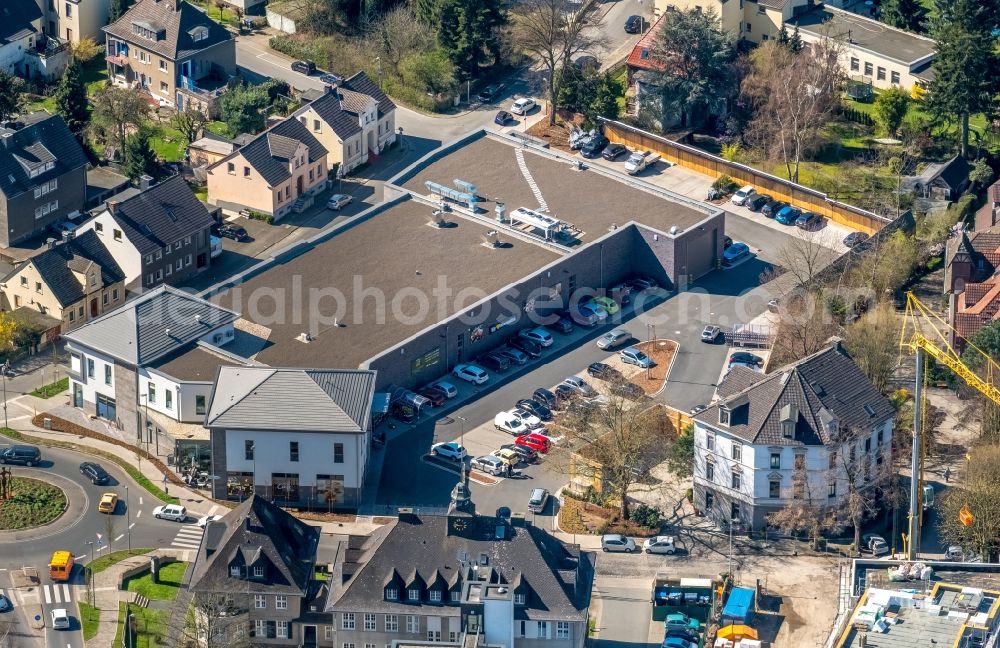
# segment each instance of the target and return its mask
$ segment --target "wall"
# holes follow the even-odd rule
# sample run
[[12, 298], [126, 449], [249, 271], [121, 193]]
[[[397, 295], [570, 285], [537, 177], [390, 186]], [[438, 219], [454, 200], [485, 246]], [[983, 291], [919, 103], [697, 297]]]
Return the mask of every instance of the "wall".
[[[81, 234], [89, 230], [94, 230], [113, 257], [125, 275], [125, 283], [129, 284], [139, 278], [142, 272], [141, 257], [133, 244], [123, 235], [116, 238], [115, 231], [122, 232], [117, 224], [108, 212], [104, 211], [80, 225], [78, 232]], [[97, 231], [96, 223], [101, 223], [102, 231]]]
[[[55, 3], [55, 11], [47, 11], [43, 19], [43, 29], [49, 34], [49, 22], [56, 22], [56, 36], [69, 40], [75, 44], [84, 38], [90, 38], [99, 43], [103, 40], [101, 28], [108, 23], [110, 0], [80, 0], [68, 3], [64, 0], [60, 0]], [[72, 4], [72, 17], [66, 17], [65, 4]], [[48, 0], [42, 0], [43, 11], [47, 10]], [[72, 30], [72, 38], [67, 38], [66, 28]]]
[[296, 28], [295, 19], [268, 8], [265, 15], [269, 26], [280, 31], [290, 34], [296, 33]]
[[619, 122], [604, 120], [605, 135], [613, 142], [622, 143], [632, 148], [656, 151], [665, 159], [714, 178], [727, 174], [740, 184], [753, 184], [758, 190], [808, 210], [816, 212], [844, 226], [871, 234], [885, 226], [889, 219], [847, 204], [829, 199], [825, 194], [740, 164], [729, 162], [721, 158], [687, 145], [681, 144]]
[[[246, 160], [239, 152], [207, 169], [208, 204], [231, 203], [244, 206], [268, 214], [273, 214], [276, 208], [274, 191], [257, 171]], [[229, 164], [233, 164], [233, 171], [229, 172]], [[245, 175], [245, 169], [249, 169], [249, 175]]]
[[[0, 198], [0, 203], [6, 203], [5, 220], [6, 225], [0, 232], [0, 246], [8, 247], [35, 235], [45, 233], [50, 225], [67, 219], [71, 213], [80, 211], [85, 204], [86, 192], [86, 172], [85, 165], [54, 177], [57, 181], [57, 189], [36, 199], [31, 188], [21, 194], [6, 200]], [[58, 209], [40, 218], [35, 218], [35, 208], [53, 201], [58, 201]]]
[[[80, 375], [71, 375], [72, 379], [83, 386], [83, 397], [88, 406], [86, 410], [92, 414], [93, 408], [92, 404], [96, 402], [96, 394], [100, 393], [111, 398], [116, 398], [116, 387], [114, 361], [110, 356], [106, 356], [88, 348], [79, 348], [70, 343], [66, 347], [72, 353], [80, 355], [81, 359]], [[104, 367], [108, 365], [112, 366], [112, 381], [110, 386], [104, 382], [105, 371]], [[94, 374], [92, 378], [87, 375], [87, 359], [92, 359], [94, 363]], [[68, 394], [72, 395], [72, 383]]]
[[124, 364], [120, 361], [115, 361], [114, 375], [116, 406], [116, 415], [126, 439], [135, 438], [139, 431], [138, 408], [138, 390], [136, 370], [134, 366]]
[[[183, 237], [178, 241], [170, 242], [170, 252], [163, 248], [142, 257], [142, 283], [147, 289], [163, 283], [173, 285], [180, 283], [211, 266], [209, 235], [210, 225], [202, 229], [191, 231], [189, 243], [185, 243], [188, 237]], [[199, 256], [204, 265], [199, 268]], [[178, 248], [177, 242], [182, 243]], [[181, 266], [178, 270], [178, 261]]]

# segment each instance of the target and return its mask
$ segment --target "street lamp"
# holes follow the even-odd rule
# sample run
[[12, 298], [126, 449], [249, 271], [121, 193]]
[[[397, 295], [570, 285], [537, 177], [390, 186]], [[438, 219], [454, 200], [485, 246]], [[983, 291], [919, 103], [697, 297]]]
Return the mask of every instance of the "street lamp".
[[8, 428], [7, 404], [6, 385], [6, 378], [10, 369], [9, 358], [2, 367], [3, 398], [4, 427]]
[[126, 532], [127, 538], [127, 544], [128, 554], [131, 555], [131, 544], [130, 531], [131, 527], [130, 522], [130, 511], [129, 488], [128, 484], [124, 484], [126, 495], [126, 507], [125, 505], [126, 513], [126, 522], [127, 528]]

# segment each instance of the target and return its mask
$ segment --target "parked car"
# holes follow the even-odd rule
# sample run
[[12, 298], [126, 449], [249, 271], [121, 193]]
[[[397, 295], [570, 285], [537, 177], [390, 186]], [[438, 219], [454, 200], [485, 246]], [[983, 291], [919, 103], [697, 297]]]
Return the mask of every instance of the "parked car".
[[723, 262], [727, 265], [731, 265], [742, 259], [750, 256], [751, 252], [749, 247], [746, 243], [740, 242], [735, 242], [723, 251]]
[[632, 553], [636, 548], [634, 540], [619, 534], [606, 534], [601, 537], [601, 547], [604, 552], [617, 552]]
[[538, 459], [538, 453], [532, 449], [526, 446], [518, 445], [515, 442], [510, 444], [505, 444], [501, 446], [501, 450], [508, 450], [512, 451], [521, 457], [521, 460], [526, 463], [535, 463]]
[[621, 380], [615, 380], [610, 382], [609, 391], [612, 395], [632, 400], [641, 400], [645, 395], [644, 389], [632, 382]]
[[13, 445], [0, 452], [0, 464], [13, 464], [24, 465], [30, 467], [38, 465], [41, 460], [41, 454], [39, 448], [35, 446], [25, 445]]
[[755, 188], [751, 185], [746, 185], [735, 192], [731, 198], [731, 202], [735, 205], [742, 206], [750, 197], [756, 193]]
[[555, 320], [548, 324], [546, 324], [546, 328], [550, 329], [558, 333], [565, 334], [572, 332], [574, 328], [574, 325], [572, 319], [564, 315], [559, 315]]
[[500, 372], [506, 371], [510, 366], [510, 360], [506, 356], [493, 352], [488, 352], [478, 357], [477, 362], [489, 371]]
[[163, 519], [180, 522], [184, 522], [187, 518], [187, 511], [185, 507], [174, 504], [167, 504], [169, 505], [158, 506], [153, 509], [153, 516], [158, 519]]
[[506, 464], [497, 457], [490, 455], [485, 455], [473, 459], [471, 463], [471, 467], [485, 473], [493, 475], [502, 475], [506, 470]]
[[604, 136], [600, 134], [591, 138], [580, 150], [582, 156], [586, 158], [597, 158], [609, 143], [609, 140]]
[[632, 339], [632, 334], [624, 329], [612, 329], [597, 339], [597, 349], [613, 349], [627, 343]]
[[527, 447], [540, 453], [548, 453], [550, 446], [550, 442], [546, 437], [534, 433], [530, 433], [517, 437], [515, 444]]
[[118, 494], [113, 492], [103, 493], [98, 505], [98, 512], [108, 514], [113, 514], [117, 506], [118, 500]]
[[308, 76], [316, 72], [316, 64], [312, 61], [307, 59], [294, 61], [290, 67], [294, 71]]
[[560, 408], [573, 402], [576, 398], [580, 396], [580, 393], [572, 387], [566, 384], [560, 384], [553, 389], [557, 400], [557, 408]]
[[761, 208], [761, 213], [768, 218], [774, 218], [778, 211], [788, 206], [788, 203], [772, 199]]
[[480, 385], [486, 383], [489, 379], [489, 374], [481, 368], [472, 364], [459, 364], [453, 369], [452, 373], [455, 377], [466, 381], [476, 385]]
[[319, 76], [319, 80], [326, 85], [335, 86], [339, 85], [343, 82], [343, 78], [337, 75], [329, 73], [325, 73]]
[[761, 357], [749, 352], [735, 352], [730, 355], [728, 361], [730, 364], [735, 363], [744, 363], [759, 366], [763, 366], [763, 360]]
[[771, 197], [765, 194], [754, 194], [748, 198], [743, 205], [752, 211], [758, 211], [768, 202], [773, 199]]
[[515, 408], [510, 412], [514, 415], [518, 417], [525, 423], [529, 430], [533, 430], [543, 428], [544, 424], [540, 418], [529, 412], [520, 408]]
[[574, 324], [582, 326], [591, 327], [596, 326], [600, 321], [596, 313], [589, 309], [584, 309], [580, 306], [576, 307], [578, 308], [564, 312], [563, 316], [570, 318]]
[[667, 635], [661, 645], [661, 648], [698, 648], [698, 643], [683, 637], [674, 635]]
[[537, 388], [532, 395], [532, 399], [546, 407], [552, 409], [556, 407], [557, 403], [556, 395], [550, 390], [543, 388]]
[[800, 216], [796, 219], [795, 224], [798, 228], [806, 230], [813, 230], [817, 229], [822, 225], [823, 219], [818, 213], [806, 211], [808, 212], [802, 212]]
[[502, 110], [497, 113], [494, 119], [494, 123], [501, 126], [505, 126], [509, 123], [514, 119], [512, 115], [508, 111]]
[[800, 209], [792, 206], [787, 206], [776, 212], [775, 221], [783, 225], [794, 225], [796, 221], [802, 213]]
[[351, 203], [352, 199], [352, 196], [345, 194], [341, 194], [334, 194], [328, 199], [327, 206], [330, 210], [338, 211], [343, 207]]
[[62, 236], [64, 234], [70, 233], [74, 231], [78, 228], [78, 225], [69, 220], [65, 220], [54, 224], [49, 227], [51, 231], [58, 236]]
[[13, 609], [13, 605], [10, 599], [4, 595], [0, 593], [0, 613], [9, 611]]
[[640, 350], [634, 347], [629, 347], [620, 351], [619, 356], [622, 362], [626, 364], [632, 364], [644, 369], [654, 366], [655, 362], [646, 354]]
[[446, 398], [450, 399], [455, 397], [459, 394], [457, 388], [452, 384], [443, 380], [439, 380], [432, 383], [430, 386], [440, 390], [445, 394]]
[[528, 355], [519, 349], [508, 347], [501, 347], [493, 352], [507, 358], [512, 364], [525, 365], [530, 359]]
[[690, 415], [694, 416], [704, 411], [709, 407], [705, 404], [699, 404], [695, 406], [690, 410]]
[[624, 32], [631, 34], [636, 34], [642, 32], [643, 20], [640, 15], [630, 15], [626, 20], [624, 26]]
[[720, 327], [716, 325], [706, 325], [701, 334], [701, 342], [716, 343], [722, 335], [722, 331]]
[[620, 308], [619, 304], [609, 297], [605, 296], [595, 296], [588, 303], [597, 305], [604, 309], [608, 315], [613, 315], [619, 312]]
[[580, 377], [574, 375], [566, 378], [562, 383], [577, 393], [587, 397], [595, 396], [597, 393], [593, 388], [593, 387]]
[[549, 494], [547, 490], [543, 488], [534, 488], [529, 497], [528, 506], [528, 510], [534, 513], [542, 513], [544, 510], [549, 497]]
[[513, 467], [517, 465], [523, 461], [522, 456], [512, 449], [506, 448], [501, 448], [492, 452], [491, 455], [497, 458], [506, 465]]
[[434, 387], [427, 386], [416, 392], [429, 400], [432, 407], [440, 407], [447, 398], [444, 392]]
[[646, 540], [642, 545], [642, 550], [649, 554], [666, 554], [670, 556], [677, 552], [677, 547], [674, 546], [674, 536], [662, 535], [664, 536], [656, 536], [652, 538], [646, 538]]
[[628, 279], [625, 283], [637, 292], [642, 292], [659, 287], [656, 281], [650, 278], [642, 276], [635, 276]]
[[552, 345], [554, 340], [551, 334], [541, 326], [530, 329], [527, 329], [519, 331], [520, 336], [535, 343], [544, 348]]
[[589, 302], [579, 306], [578, 309], [581, 315], [589, 320], [596, 320], [597, 325], [607, 320], [609, 315], [606, 309], [594, 302]]
[[542, 347], [538, 344], [521, 336], [514, 336], [508, 340], [508, 345], [513, 348], [521, 351], [532, 358], [539, 358], [542, 353]]
[[482, 103], [493, 103], [506, 88], [505, 84], [501, 83], [494, 84], [491, 84], [482, 89], [477, 96], [478, 101]]
[[668, 614], [665, 620], [665, 626], [668, 630], [669, 628], [690, 630], [697, 634], [701, 629], [701, 623], [696, 619], [690, 617], [682, 613]]
[[592, 377], [602, 380], [615, 380], [621, 378], [621, 375], [619, 371], [607, 364], [599, 362], [596, 362], [589, 365], [587, 369], [587, 374]]
[[521, 399], [516, 402], [517, 408], [528, 412], [540, 419], [542, 421], [551, 421], [553, 417], [550, 409], [538, 401], [533, 399]]
[[855, 247], [869, 238], [869, 234], [862, 232], [852, 232], [844, 238], [843, 243], [846, 247], [851, 248]]
[[88, 478], [94, 485], [106, 485], [110, 479], [110, 476], [104, 468], [95, 462], [82, 462], [79, 467], [81, 474]]
[[628, 153], [628, 149], [622, 144], [616, 143], [612, 143], [605, 147], [601, 155], [603, 159], [610, 161], [616, 160], [620, 157]]
[[227, 223], [224, 223], [218, 227], [217, 235], [240, 242], [248, 241], [250, 238], [245, 228]]
[[518, 436], [528, 433], [529, 429], [525, 421], [519, 416], [512, 411], [503, 411], [495, 415], [494, 421], [494, 425], [497, 430]]
[[511, 113], [522, 116], [527, 114], [534, 109], [537, 104], [532, 98], [524, 97], [515, 100], [512, 104], [510, 110]]
[[872, 533], [867, 533], [861, 537], [862, 546], [876, 556], [884, 555], [889, 553], [889, 549], [888, 545], [882, 536]]
[[455, 441], [450, 442], [443, 442], [432, 445], [430, 451], [431, 455], [455, 461], [462, 461], [468, 456], [465, 448]]

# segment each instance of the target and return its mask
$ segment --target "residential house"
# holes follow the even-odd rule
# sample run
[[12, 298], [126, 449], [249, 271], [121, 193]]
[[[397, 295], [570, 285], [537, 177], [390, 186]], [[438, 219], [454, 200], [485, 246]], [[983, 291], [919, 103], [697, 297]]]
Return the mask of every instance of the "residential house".
[[124, 302], [126, 293], [123, 272], [95, 233], [89, 230], [78, 237], [72, 235], [64, 242], [51, 241], [48, 249], [20, 264], [0, 282], [3, 299], [2, 309], [16, 313], [33, 311], [60, 321], [58, 333], [66, 333], [118, 307]]
[[39, 7], [43, 12], [42, 28], [45, 34], [59, 37], [74, 45], [87, 38], [99, 43], [103, 40], [102, 29], [109, 21], [110, 0], [37, 0]]
[[949, 320], [952, 326], [950, 344], [960, 351], [964, 348], [966, 339], [970, 338], [984, 326], [1000, 318], [1000, 227], [992, 227], [982, 231], [970, 232], [962, 231], [958, 237], [951, 238], [946, 242], [945, 259], [945, 275], [944, 290], [949, 299]]
[[894, 410], [888, 400], [877, 390], [836, 342], [814, 354], [765, 376], [737, 366], [719, 385], [716, 402], [694, 417], [694, 507], [724, 528], [759, 529], [766, 527], [768, 515], [797, 500], [807, 499], [819, 508], [840, 506], [851, 490], [848, 480], [853, 478], [857, 489], [870, 488], [877, 480], [881, 464], [890, 461]]
[[401, 508], [397, 519], [364, 537], [350, 536], [342, 543], [327, 584], [329, 591], [326, 607], [303, 622], [303, 637], [317, 636], [319, 646], [432, 645], [479, 647], [485, 646], [582, 648], [587, 642], [589, 606], [594, 573], [595, 555], [560, 541], [543, 528], [528, 522], [520, 512], [510, 517], [477, 514], [469, 497], [467, 480], [457, 483], [447, 515], [420, 514]]
[[375, 372], [359, 370], [323, 370], [225, 366], [218, 369], [204, 424], [210, 431], [212, 450], [212, 474], [221, 478], [213, 482], [213, 496], [218, 499], [241, 499], [255, 492], [286, 506], [318, 507], [328, 509], [359, 506], [367, 475]]
[[39, 78], [48, 81], [54, 80], [61, 76], [69, 61], [70, 55], [66, 42], [54, 34], [43, 33], [43, 12], [34, 0], [3, 0], [0, 4], [0, 69], [12, 74], [31, 79]]
[[318, 588], [314, 576], [320, 529], [303, 522], [260, 496], [253, 496], [206, 526], [187, 586], [191, 594], [199, 646], [267, 645], [308, 646], [296, 622], [308, 608], [310, 597]]
[[203, 136], [191, 143], [188, 147], [188, 157], [192, 167], [208, 167], [234, 152], [240, 146], [229, 139], [205, 131]]
[[178, 438], [173, 432], [184, 431], [183, 439], [196, 436], [201, 448], [187, 447], [179, 455], [185, 458], [196, 449], [198, 457], [208, 457], [207, 435], [202, 426], [218, 365], [245, 364], [244, 359], [223, 349], [234, 340], [237, 314], [194, 296], [168, 286], [160, 286], [67, 333], [64, 337], [70, 358], [69, 391], [72, 406], [119, 425], [128, 437], [159, 444], [161, 433]]
[[969, 185], [969, 173], [971, 169], [966, 159], [962, 155], [957, 155], [942, 164], [928, 164], [923, 170], [919, 176], [909, 178], [905, 181], [906, 187], [914, 192], [917, 197], [936, 202], [952, 202], [958, 199]]
[[210, 166], [207, 171], [208, 202], [229, 212], [252, 210], [279, 220], [293, 211], [299, 212], [311, 203], [312, 197], [327, 188], [328, 164], [328, 151], [300, 121], [290, 117], [262, 133], [230, 155]]
[[162, 283], [179, 284], [208, 269], [210, 262], [210, 230], [215, 221], [204, 204], [199, 201], [182, 177], [175, 176], [119, 202], [112, 199], [106, 203], [106, 209], [81, 225], [80, 231], [94, 230], [103, 241], [126, 275], [126, 282], [130, 290], [149, 289]]
[[[936, 46], [932, 39], [892, 27], [864, 15], [809, 0], [747, 0], [743, 3], [724, 0], [655, 0], [655, 12], [661, 16], [671, 6], [681, 10], [695, 9], [712, 10], [719, 17], [721, 27], [736, 39], [756, 44], [777, 38], [784, 27], [790, 35], [797, 26], [802, 41], [808, 43], [829, 37], [837, 40], [842, 68], [850, 78], [872, 84], [876, 88], [900, 87], [912, 92], [915, 87], [922, 87], [933, 75], [932, 67]], [[869, 5], [856, 2], [855, 6], [866, 12]]]
[[46, 232], [51, 225], [79, 215], [85, 204], [87, 186], [86, 173], [87, 159], [78, 141], [70, 132], [62, 118], [40, 111], [0, 126], [0, 247], [9, 247]]
[[327, 150], [329, 168], [339, 164], [341, 173], [345, 174], [360, 165], [368, 162], [396, 139], [395, 120], [395, 103], [363, 72], [359, 72], [335, 87], [327, 85], [326, 94], [300, 108], [293, 114]]
[[109, 78], [116, 85], [142, 89], [161, 105], [175, 107], [179, 110], [191, 108], [213, 117], [219, 112], [218, 101], [230, 78], [236, 74], [234, 35], [197, 8], [183, 0], [140, 0], [112, 24], [104, 27]]
[[974, 229], [977, 231], [983, 231], [1000, 224], [1000, 180], [996, 180], [992, 185], [988, 187], [986, 193], [987, 199], [983, 206], [976, 212], [975, 216]]

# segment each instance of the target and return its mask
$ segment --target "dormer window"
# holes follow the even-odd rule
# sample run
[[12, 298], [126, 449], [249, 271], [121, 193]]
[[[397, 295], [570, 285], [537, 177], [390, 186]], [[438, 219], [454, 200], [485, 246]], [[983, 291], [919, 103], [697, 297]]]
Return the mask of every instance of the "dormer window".
[[731, 411], [728, 407], [720, 406], [719, 411], [719, 424], [728, 426], [730, 424], [731, 416]]
[[417, 588], [410, 588], [407, 592], [409, 601], [420, 601], [420, 590]]
[[198, 42], [207, 39], [209, 34], [207, 27], [203, 26], [196, 26], [188, 31], [189, 34], [193, 41]]
[[233, 577], [237, 577], [237, 578], [241, 576], [241, 567], [236, 565], [234, 565], [230, 567], [230, 575]]
[[793, 404], [785, 404], [780, 411], [780, 420], [782, 432], [782, 436], [787, 439], [791, 439], [795, 438], [795, 432], [799, 415], [798, 407]]
[[263, 578], [265, 573], [264, 565], [255, 565], [253, 568], [253, 574], [254, 578]]
[[390, 601], [394, 601], [398, 600], [399, 592], [397, 588], [393, 587], [387, 587], [385, 590], [385, 599]]
[[452, 590], [450, 593], [450, 601], [453, 603], [457, 603], [461, 601], [461, 590]]
[[525, 605], [526, 601], [526, 595], [523, 593], [515, 593], [513, 599], [514, 597], [514, 605]]
[[430, 602], [439, 603], [442, 601], [442, 592], [439, 590], [430, 590], [428, 594]]

